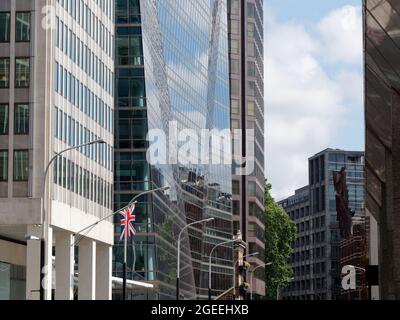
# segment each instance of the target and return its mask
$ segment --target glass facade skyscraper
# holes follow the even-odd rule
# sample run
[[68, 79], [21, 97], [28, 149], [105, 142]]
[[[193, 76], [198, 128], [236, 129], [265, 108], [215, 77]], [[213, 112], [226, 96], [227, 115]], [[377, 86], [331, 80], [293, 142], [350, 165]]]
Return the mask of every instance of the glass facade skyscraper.
[[[177, 1], [171, 0], [116, 0], [116, 88], [114, 205], [116, 210], [127, 204], [135, 193], [168, 185], [171, 189], [164, 193], [158, 192], [139, 198], [136, 207], [136, 228], [138, 232], [131, 240], [128, 252], [128, 278], [155, 283], [156, 289], [152, 290], [128, 292], [128, 299], [175, 299], [176, 264], [177, 258], [177, 238], [181, 229], [189, 223], [209, 217], [215, 217], [213, 222], [194, 226], [182, 235], [180, 291], [184, 299], [207, 298], [208, 276], [208, 255], [215, 244], [232, 239], [231, 188], [231, 163], [211, 164], [211, 156], [224, 157], [231, 155], [230, 142], [212, 148], [204, 152], [202, 148], [206, 145], [198, 139], [202, 130], [222, 130], [230, 128], [228, 43], [227, 32], [227, 2], [222, 0]], [[233, 259], [232, 246], [220, 246], [215, 253], [212, 265], [212, 294], [216, 296], [231, 287], [233, 282]], [[165, 133], [164, 146], [169, 155], [164, 163], [154, 161], [157, 156], [151, 152], [151, 145], [146, 136], [155, 129]], [[113, 269], [115, 276], [122, 277], [123, 244], [119, 240], [120, 226], [116, 223]], [[182, 144], [173, 144], [174, 139], [184, 136], [187, 128], [197, 135], [194, 140], [199, 148], [197, 153], [182, 152]], [[121, 291], [114, 290], [114, 299], [121, 299]], [[210, 159], [203, 160], [204, 153], [210, 154]]]

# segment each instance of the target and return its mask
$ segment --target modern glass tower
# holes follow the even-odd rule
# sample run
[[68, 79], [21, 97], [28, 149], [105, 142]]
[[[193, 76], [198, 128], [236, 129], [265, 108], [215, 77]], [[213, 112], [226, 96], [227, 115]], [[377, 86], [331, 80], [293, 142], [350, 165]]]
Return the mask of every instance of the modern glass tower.
[[[128, 278], [153, 283], [155, 289], [129, 290], [129, 299], [176, 299], [176, 286], [177, 237], [181, 229], [189, 223], [209, 217], [216, 218], [211, 223], [194, 226], [183, 233], [181, 249], [180, 290], [183, 299], [207, 298], [208, 281], [208, 257], [213, 245], [232, 239], [231, 188], [231, 161], [211, 164], [212, 155], [231, 157], [230, 142], [206, 149], [207, 143], [201, 143], [200, 134], [202, 130], [209, 129], [222, 130], [230, 128], [228, 43], [227, 34], [227, 2], [222, 0], [177, 1], [173, 0], [116, 0], [116, 69], [115, 172], [114, 205], [116, 209], [126, 205], [132, 197], [142, 191], [169, 185], [170, 190], [164, 193], [158, 192], [139, 198], [136, 207], [136, 224], [137, 234], [131, 239], [128, 254]], [[212, 292], [215, 297], [232, 286], [233, 280], [232, 245], [218, 247], [215, 253], [212, 265]], [[123, 244], [119, 241], [120, 229], [117, 216], [113, 265], [114, 276], [122, 277]], [[160, 153], [153, 153], [151, 136], [154, 130], [166, 134], [162, 145], [168, 155], [157, 163]], [[191, 130], [192, 140], [198, 152], [189, 152], [181, 148], [185, 143], [173, 143], [178, 139], [188, 140], [187, 129]], [[114, 290], [114, 299], [121, 299], [121, 291]], [[210, 155], [209, 159], [204, 159], [204, 155]]]

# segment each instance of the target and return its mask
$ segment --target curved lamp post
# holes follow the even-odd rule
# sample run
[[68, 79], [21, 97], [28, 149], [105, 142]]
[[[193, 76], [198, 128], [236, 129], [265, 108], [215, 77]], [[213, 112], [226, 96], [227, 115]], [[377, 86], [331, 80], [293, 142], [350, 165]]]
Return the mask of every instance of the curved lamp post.
[[211, 290], [211, 270], [212, 272], [211, 263], [212, 255], [214, 251], [216, 248], [225, 244], [227, 244], [235, 242], [238, 239], [234, 238], [231, 240], [225, 241], [218, 244], [213, 247], [210, 252], [209, 257], [209, 273], [208, 296], [210, 301], [212, 297]]
[[256, 266], [251, 272], [250, 279], [251, 288], [250, 295], [250, 300], [253, 300], [253, 275], [256, 270], [262, 267], [264, 267], [272, 265], [272, 262], [269, 262], [263, 265]]
[[106, 142], [101, 139], [97, 140], [91, 141], [90, 142], [67, 148], [57, 153], [51, 158], [46, 167], [44, 173], [42, 185], [41, 196], [41, 208], [42, 232], [42, 236], [40, 248], [40, 300], [45, 300], [45, 294], [43, 284], [44, 276], [43, 269], [46, 263], [48, 264], [52, 262], [46, 261], [47, 253], [47, 246], [44, 244], [47, 240], [47, 232], [50, 225], [50, 217], [46, 217], [46, 200], [45, 202], [47, 176], [50, 168], [54, 161], [61, 155], [66, 152], [84, 147], [95, 144], [105, 144]]
[[177, 267], [176, 286], [176, 300], [179, 300], [179, 290], [180, 270], [180, 245], [182, 233], [188, 228], [193, 225], [198, 224], [209, 222], [214, 220], [216, 219], [212, 217], [210, 218], [209, 218], [193, 222], [188, 224], [182, 228], [178, 236], [177, 251]]

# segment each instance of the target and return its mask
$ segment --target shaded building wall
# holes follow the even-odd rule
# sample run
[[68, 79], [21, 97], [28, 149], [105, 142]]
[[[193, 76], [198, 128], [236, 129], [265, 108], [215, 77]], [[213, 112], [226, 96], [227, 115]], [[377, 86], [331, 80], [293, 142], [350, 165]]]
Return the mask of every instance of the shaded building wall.
[[364, 5], [365, 78], [365, 107], [366, 141], [366, 209], [377, 221], [379, 228], [380, 295], [382, 299], [400, 299], [400, 181], [400, 75], [399, 71], [400, 59], [400, 2], [395, 0], [365, 0]]

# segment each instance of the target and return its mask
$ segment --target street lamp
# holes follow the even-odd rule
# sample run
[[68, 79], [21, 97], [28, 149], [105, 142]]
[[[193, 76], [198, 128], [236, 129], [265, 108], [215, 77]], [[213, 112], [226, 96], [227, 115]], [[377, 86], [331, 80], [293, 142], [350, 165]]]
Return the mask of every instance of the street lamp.
[[[233, 275], [233, 298], [235, 301], [236, 287], [236, 266], [239, 261], [239, 260], [240, 259], [236, 260], [234, 264]], [[255, 253], [248, 254], [242, 257], [242, 259], [244, 259], [250, 257], [255, 256], [259, 254], [259, 252], [253, 252]]]
[[256, 266], [251, 272], [250, 279], [251, 290], [250, 291], [250, 300], [253, 300], [253, 275], [255, 271], [259, 268], [268, 266], [272, 265], [272, 262], [269, 262], [263, 265]]
[[[165, 191], [171, 188], [168, 186], [158, 188], [144, 191], [134, 196], [127, 205], [112, 213], [106, 216], [92, 224], [86, 227], [75, 234], [74, 233], [75, 236], [80, 234], [84, 231], [92, 228], [97, 225], [101, 222], [108, 219], [116, 214], [117, 214], [122, 210], [137, 202], [136, 200], [143, 195], [153, 193], [159, 191]], [[127, 237], [125, 234], [124, 243], [124, 251], [123, 274], [123, 300], [126, 300], [126, 288], [127, 278], [126, 274], [127, 246]], [[126, 228], [128, 227], [127, 222], [128, 224], [128, 219], [125, 219], [126, 224], [125, 227]]]
[[[276, 300], [280, 300], [280, 284], [281, 286], [280, 282], [277, 287], [277, 293]], [[292, 278], [288, 278], [287, 281], [290, 282], [294, 280], [293, 276]]]
[[182, 228], [178, 236], [178, 242], [177, 247], [178, 245], [177, 252], [177, 268], [176, 287], [176, 300], [179, 300], [179, 290], [180, 270], [180, 246], [181, 236], [184, 230], [185, 230], [191, 226], [198, 224], [209, 222], [214, 220], [216, 219], [212, 217], [210, 218], [209, 218], [193, 222], [188, 224]]
[[211, 293], [211, 270], [212, 272], [211, 263], [212, 255], [214, 251], [216, 248], [225, 244], [233, 243], [233, 242], [237, 241], [237, 238], [235, 236], [233, 239], [226, 241], [220, 243], [214, 246], [211, 250], [209, 256], [209, 276], [208, 293], [209, 299], [210, 301], [212, 296]]
[[101, 139], [90, 141], [90, 142], [67, 148], [57, 153], [51, 158], [46, 167], [44, 173], [42, 185], [41, 204], [41, 209], [42, 231], [42, 235], [40, 253], [40, 301], [45, 299], [43, 283], [44, 276], [43, 269], [46, 263], [46, 261], [48, 265], [47, 257], [48, 249], [45, 243], [47, 239], [47, 234], [50, 224], [50, 218], [46, 217], [46, 200], [45, 202], [47, 176], [50, 168], [53, 162], [61, 155], [66, 152], [84, 147], [95, 144], [105, 144], [106, 142]]

